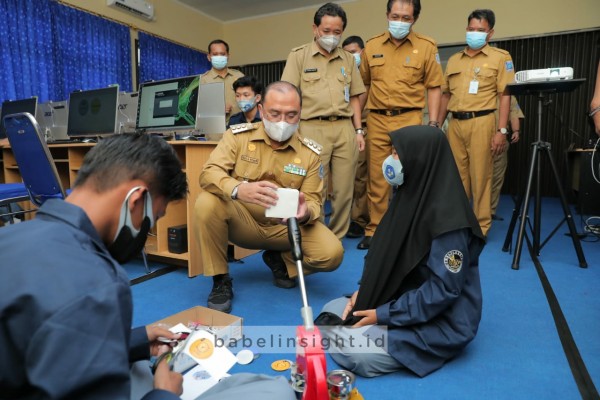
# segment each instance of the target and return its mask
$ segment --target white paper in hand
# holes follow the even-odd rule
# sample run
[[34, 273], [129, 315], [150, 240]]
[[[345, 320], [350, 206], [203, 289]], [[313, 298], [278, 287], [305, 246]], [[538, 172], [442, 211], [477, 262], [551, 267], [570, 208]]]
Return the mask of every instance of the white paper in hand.
[[266, 209], [265, 216], [271, 218], [291, 218], [296, 216], [299, 202], [299, 192], [297, 189], [279, 188], [277, 189], [278, 201], [276, 205]]

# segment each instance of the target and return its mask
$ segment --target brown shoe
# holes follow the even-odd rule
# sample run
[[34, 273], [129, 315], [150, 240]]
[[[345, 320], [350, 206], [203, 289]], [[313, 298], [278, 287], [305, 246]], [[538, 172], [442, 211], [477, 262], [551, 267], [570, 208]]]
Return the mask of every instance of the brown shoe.
[[271, 269], [274, 279], [274, 285], [278, 287], [288, 289], [292, 288], [296, 286], [296, 280], [289, 278], [286, 265], [281, 256], [280, 252], [269, 250], [265, 250], [262, 255], [263, 260], [267, 266]]

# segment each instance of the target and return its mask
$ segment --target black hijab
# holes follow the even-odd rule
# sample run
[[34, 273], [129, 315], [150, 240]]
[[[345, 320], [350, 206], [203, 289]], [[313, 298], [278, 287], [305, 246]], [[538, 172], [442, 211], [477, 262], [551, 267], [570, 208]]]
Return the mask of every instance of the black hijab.
[[[404, 170], [404, 183], [399, 187], [376, 231], [366, 258], [359, 293], [353, 310], [362, 310], [373, 309], [398, 298], [400, 288], [405, 278], [423, 259], [429, 253], [433, 239], [442, 234], [463, 228], [469, 228], [478, 243], [474, 248], [478, 256], [483, 246], [483, 235], [465, 193], [448, 141], [440, 129], [428, 126], [409, 126], [390, 133], [392, 143], [398, 154]], [[350, 324], [357, 322], [360, 318], [350, 317], [345, 323]]]

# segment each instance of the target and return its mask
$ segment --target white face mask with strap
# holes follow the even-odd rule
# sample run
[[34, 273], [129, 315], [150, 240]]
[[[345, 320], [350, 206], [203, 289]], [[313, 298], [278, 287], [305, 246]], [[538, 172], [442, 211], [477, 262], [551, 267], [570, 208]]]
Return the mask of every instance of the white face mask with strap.
[[403, 167], [399, 159], [395, 159], [391, 154], [384, 161], [382, 165], [382, 170], [384, 177], [389, 184], [393, 186], [399, 186], [403, 184], [404, 180]]

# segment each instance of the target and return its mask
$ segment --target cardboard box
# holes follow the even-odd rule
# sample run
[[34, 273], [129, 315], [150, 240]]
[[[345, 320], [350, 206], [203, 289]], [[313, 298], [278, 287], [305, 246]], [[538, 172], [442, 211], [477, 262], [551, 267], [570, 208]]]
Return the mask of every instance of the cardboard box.
[[243, 319], [239, 317], [200, 306], [197, 306], [180, 312], [163, 319], [155, 322], [155, 324], [162, 323], [171, 326], [181, 323], [187, 326], [190, 323], [195, 323], [214, 328], [213, 331], [217, 337], [226, 341], [230, 339], [240, 340], [242, 337], [242, 331]]

